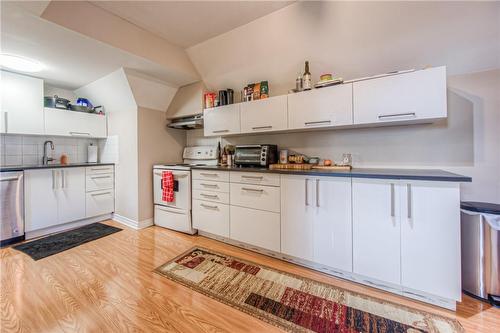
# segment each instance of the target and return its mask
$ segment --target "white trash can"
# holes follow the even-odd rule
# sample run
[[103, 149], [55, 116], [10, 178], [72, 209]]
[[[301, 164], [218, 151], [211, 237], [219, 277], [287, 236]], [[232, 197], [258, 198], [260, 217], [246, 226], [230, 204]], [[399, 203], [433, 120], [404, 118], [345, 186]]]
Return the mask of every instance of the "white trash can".
[[496, 204], [477, 202], [461, 202], [461, 243], [462, 265], [462, 287], [464, 292], [474, 297], [488, 301], [494, 305], [500, 306], [500, 205]]

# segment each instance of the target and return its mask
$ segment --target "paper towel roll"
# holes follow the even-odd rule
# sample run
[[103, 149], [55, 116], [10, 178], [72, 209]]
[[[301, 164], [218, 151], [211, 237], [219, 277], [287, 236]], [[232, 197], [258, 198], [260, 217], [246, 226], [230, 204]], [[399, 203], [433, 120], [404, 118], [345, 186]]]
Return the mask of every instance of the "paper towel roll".
[[91, 145], [88, 146], [88, 158], [87, 162], [90, 163], [97, 163], [98, 159], [98, 147], [91, 144]]

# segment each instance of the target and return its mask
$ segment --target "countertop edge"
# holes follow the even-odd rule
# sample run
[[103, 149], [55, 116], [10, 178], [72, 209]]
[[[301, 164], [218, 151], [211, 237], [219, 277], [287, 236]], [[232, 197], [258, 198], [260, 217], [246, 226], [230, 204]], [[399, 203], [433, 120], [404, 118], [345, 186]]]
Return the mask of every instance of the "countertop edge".
[[82, 167], [102, 166], [111, 165], [115, 165], [115, 163], [75, 163], [73, 164], [69, 164], [63, 165], [59, 164], [53, 165], [36, 165], [28, 166], [30, 165], [24, 166], [6, 166], [0, 167], [0, 172], [10, 172], [30, 170], [45, 169], [65, 168]]
[[[193, 166], [192, 169], [203, 170], [232, 171], [237, 172], [256, 172], [282, 174], [301, 175], [323, 176], [330, 177], [341, 177], [360, 178], [383, 179], [410, 180], [444, 181], [447, 182], [471, 182], [473, 178], [437, 169], [418, 169], [419, 172], [440, 172], [444, 174], [440, 175], [425, 175], [411, 174], [411, 172], [416, 170], [400, 169], [388, 169], [381, 173], [376, 173], [377, 169], [365, 168], [366, 172], [364, 172], [359, 168], [349, 171], [329, 171], [319, 170], [315, 171], [309, 170], [291, 170], [277, 169], [273, 170], [261, 168], [234, 168], [210, 166]], [[397, 173], [392, 174], [390, 172], [392, 171]], [[405, 170], [409, 173], [404, 174]]]

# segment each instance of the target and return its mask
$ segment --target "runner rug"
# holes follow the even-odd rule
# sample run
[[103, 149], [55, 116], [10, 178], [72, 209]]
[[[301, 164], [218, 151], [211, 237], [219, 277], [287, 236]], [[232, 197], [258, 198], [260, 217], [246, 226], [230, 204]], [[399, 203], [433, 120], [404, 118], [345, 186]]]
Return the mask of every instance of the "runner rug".
[[157, 268], [156, 272], [172, 280], [228, 305], [290, 332], [336, 332], [343, 333], [366, 332], [382, 333], [397, 332], [440, 332], [444, 333], [465, 332], [460, 324], [455, 320], [412, 309], [401, 305], [362, 295], [322, 283], [207, 249], [196, 247]]

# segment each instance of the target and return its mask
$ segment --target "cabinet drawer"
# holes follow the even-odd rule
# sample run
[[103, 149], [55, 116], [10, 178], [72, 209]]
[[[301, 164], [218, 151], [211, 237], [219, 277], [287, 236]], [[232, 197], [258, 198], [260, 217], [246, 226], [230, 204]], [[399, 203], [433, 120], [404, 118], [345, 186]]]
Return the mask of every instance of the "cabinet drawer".
[[108, 174], [103, 174], [87, 175], [86, 178], [86, 191], [88, 192], [92, 191], [101, 190], [112, 189], [114, 186], [114, 175], [115, 174], [112, 173]]
[[276, 212], [280, 212], [280, 188], [278, 187], [269, 186], [251, 185], [231, 183], [230, 199], [231, 205], [234, 205], [262, 210]]
[[280, 175], [278, 174], [263, 173], [247, 172], [230, 172], [230, 183], [237, 183], [252, 184], [261, 185], [280, 186]]
[[86, 170], [86, 175], [103, 174], [109, 173], [113, 173], [114, 171], [114, 166], [112, 165], [99, 165], [101, 166], [96, 165], [96, 166], [87, 167]]
[[229, 193], [222, 192], [218, 192], [199, 190], [193, 190], [193, 199], [197, 199], [202, 200], [216, 202], [227, 204], [229, 204]]
[[193, 200], [192, 217], [193, 215], [193, 227], [206, 232], [228, 238], [229, 236], [229, 205], [199, 200]]
[[278, 213], [268, 212], [241, 207], [231, 206], [230, 212], [231, 216], [230, 231], [230, 238], [239, 241], [256, 246], [278, 252], [280, 251], [280, 214]]
[[193, 190], [205, 190], [219, 192], [224, 192], [228, 193], [229, 191], [229, 183], [223, 182], [212, 181], [202, 180], [195, 180], [197, 179], [193, 180]]
[[114, 190], [105, 190], [103, 191], [99, 191], [88, 193], [86, 195], [86, 217], [91, 217], [106, 214], [112, 213], [114, 210]]
[[222, 171], [202, 170], [192, 170], [192, 179], [202, 180], [217, 181], [229, 182], [229, 172], [227, 171]]

